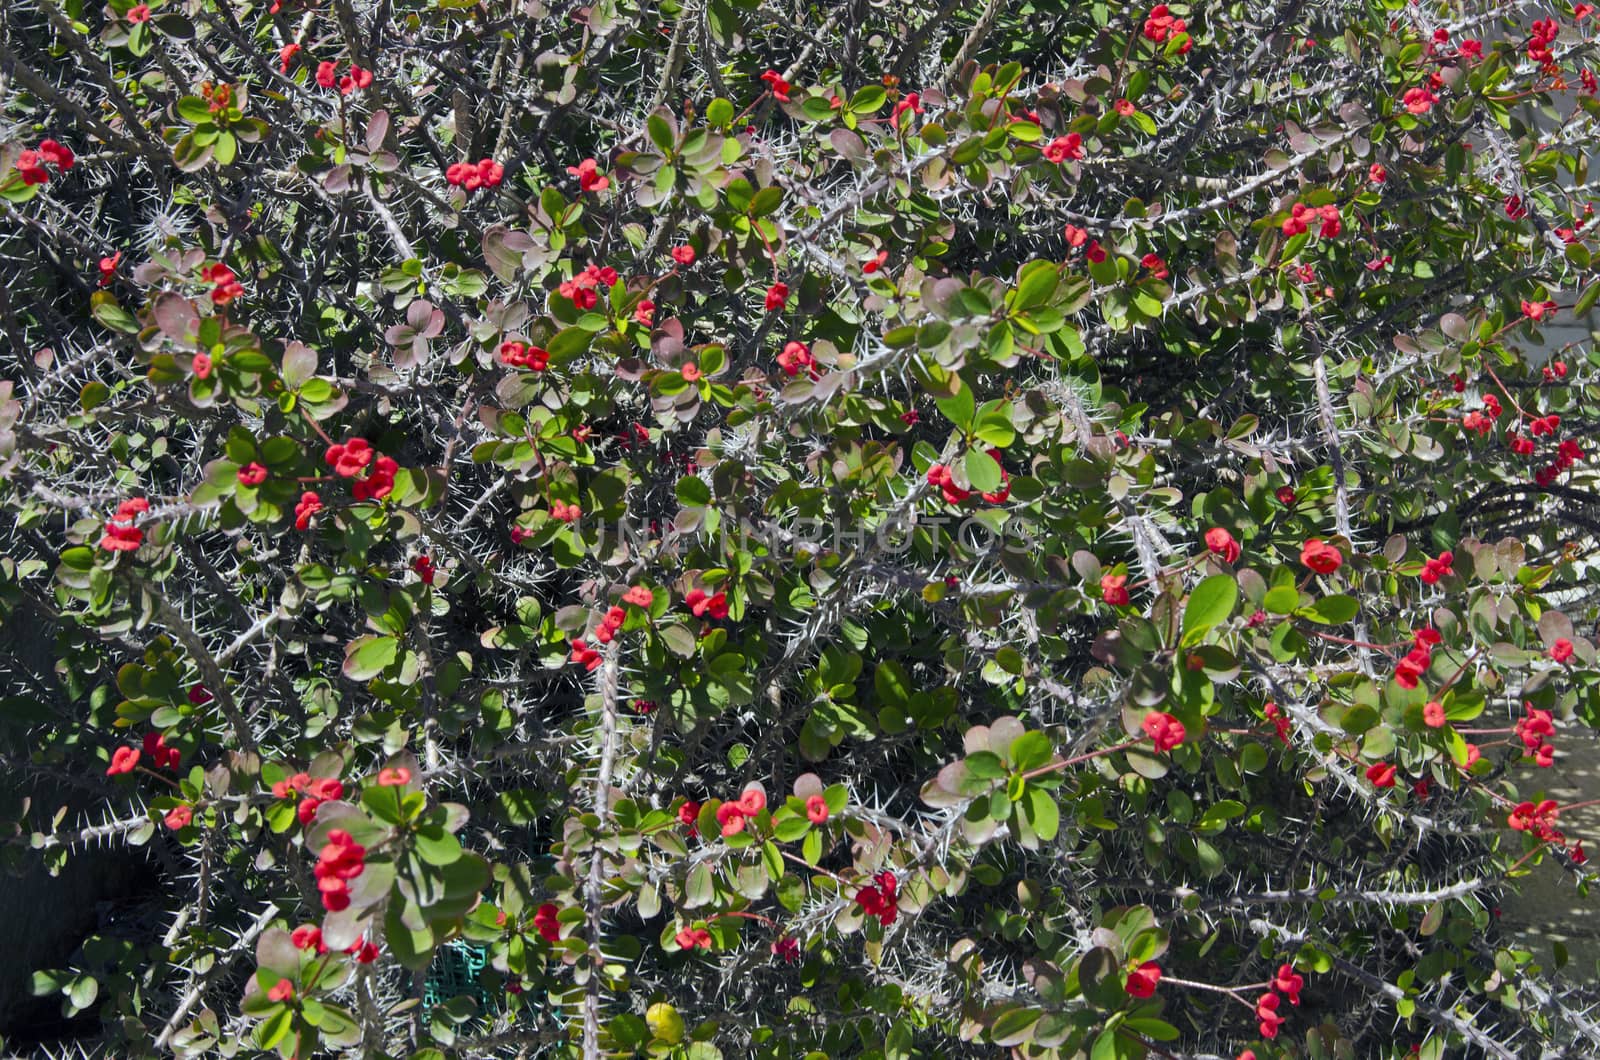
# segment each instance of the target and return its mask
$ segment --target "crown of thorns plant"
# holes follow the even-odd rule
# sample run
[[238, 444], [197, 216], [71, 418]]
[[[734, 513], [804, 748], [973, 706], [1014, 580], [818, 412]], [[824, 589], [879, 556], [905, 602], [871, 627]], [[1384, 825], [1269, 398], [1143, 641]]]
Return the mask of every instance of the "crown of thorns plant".
[[981, 5], [470, 2], [16, 3], [0, 14], [0, 307], [10, 351], [0, 372], [0, 728], [10, 869], [57, 872], [109, 850], [149, 868], [156, 884], [32, 982], [78, 1020], [65, 1041], [11, 1026], [11, 1041], [49, 1056], [445, 1056], [1298, 1058], [1595, 1055], [1595, 995], [1498, 928], [1498, 900], [1541, 865], [1588, 893], [1584, 836], [1543, 779], [1573, 731], [1596, 722], [1596, 356], [1541, 332], [1600, 298], [1588, 159], [1600, 109], [1592, 6], [1468, 0], [1117, 6], [990, 0]]

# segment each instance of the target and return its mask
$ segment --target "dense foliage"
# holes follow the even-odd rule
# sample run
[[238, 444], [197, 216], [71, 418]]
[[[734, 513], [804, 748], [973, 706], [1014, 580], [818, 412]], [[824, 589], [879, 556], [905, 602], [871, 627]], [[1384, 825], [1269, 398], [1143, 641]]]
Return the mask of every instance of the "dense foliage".
[[23, 0], [3, 12], [0, 303], [10, 348], [0, 373], [0, 717], [12, 869], [114, 849], [157, 875], [139, 914], [108, 924], [34, 982], [80, 1021], [74, 1048], [120, 1058], [211, 1055], [837, 1057], [1335, 1057], [1596, 1055], [1591, 997], [1497, 932], [1498, 895], [1551, 860], [1586, 888], [1583, 847], [1541, 781], [1569, 728], [1597, 722], [1592, 462], [1600, 357], [1543, 347], [1539, 328], [1595, 302], [1588, 156], [1599, 114], [1590, 4], [1288, 0], [1140, 9], [1081, 2], [782, 5], [746, 0], [160, 2]]

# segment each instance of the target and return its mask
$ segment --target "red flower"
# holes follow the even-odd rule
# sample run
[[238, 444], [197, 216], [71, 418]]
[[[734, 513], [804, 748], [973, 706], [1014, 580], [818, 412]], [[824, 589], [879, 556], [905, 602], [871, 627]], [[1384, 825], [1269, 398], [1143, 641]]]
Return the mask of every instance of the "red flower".
[[370, 87], [373, 82], [373, 74], [369, 71], [352, 64], [349, 74], [339, 79], [338, 84], [340, 93], [347, 95], [357, 89], [364, 89]]
[[721, 827], [721, 834], [726, 837], [742, 832], [745, 827], [745, 816], [737, 801], [723, 802], [716, 811], [716, 818]]
[[1280, 965], [1272, 984], [1275, 990], [1288, 996], [1291, 1004], [1299, 1006], [1299, 995], [1303, 987], [1303, 977], [1295, 973], [1292, 964], [1285, 963]]
[[323, 949], [321, 932], [319, 926], [307, 924], [297, 927], [291, 934], [291, 941], [296, 948], [302, 950], [316, 949], [321, 953]]
[[789, 288], [785, 283], [777, 282], [768, 287], [765, 297], [764, 303], [766, 311], [777, 311], [783, 308], [789, 296]]
[[350, 947], [346, 948], [345, 953], [353, 955], [359, 964], [372, 964], [379, 955], [379, 950], [376, 944], [366, 940], [364, 936], [358, 936], [357, 940]]
[[1070, 159], [1075, 160], [1082, 159], [1084, 155], [1081, 135], [1077, 133], [1070, 133], [1064, 136], [1057, 137], [1048, 143], [1043, 150], [1043, 156], [1049, 161], [1056, 164], [1061, 164]]
[[790, 102], [790, 93], [792, 86], [775, 71], [768, 68], [759, 78], [768, 85], [770, 91], [774, 98], [782, 102]]
[[1116, 101], [1114, 108], [1118, 115], [1124, 117], [1130, 117], [1137, 111], [1137, 107], [1132, 101], [1125, 98], [1121, 98]]
[[333, 88], [337, 80], [337, 63], [330, 61], [324, 61], [319, 63], [314, 77], [318, 85], [324, 88]]
[[673, 247], [670, 255], [679, 266], [690, 266], [696, 259], [696, 251], [692, 246], [686, 244]]
[[1338, 549], [1319, 538], [1312, 538], [1303, 543], [1301, 555], [1301, 562], [1314, 572], [1321, 574], [1329, 574], [1339, 569], [1343, 561], [1342, 556]]
[[328, 446], [325, 452], [325, 463], [334, 469], [338, 475], [348, 478], [357, 476], [372, 460], [374, 453], [369, 443], [363, 438], [355, 437], [344, 443], [336, 443]]
[[699, 380], [702, 374], [697, 364], [693, 362], [688, 362], [683, 365], [680, 370], [682, 377], [685, 381], [693, 382]]
[[685, 596], [684, 601], [696, 617], [704, 617], [709, 614], [711, 618], [721, 620], [728, 616], [728, 606], [725, 592], [719, 592], [713, 595], [707, 595], [702, 589], [692, 589]]
[[789, 341], [778, 356], [777, 361], [780, 368], [790, 377], [797, 376], [801, 370], [805, 370], [815, 376], [815, 360], [808, 346], [798, 341]]
[[1546, 799], [1536, 805], [1530, 801], [1525, 801], [1518, 804], [1508, 816], [1507, 825], [1514, 830], [1526, 831], [1543, 841], [1559, 841], [1563, 835], [1554, 827], [1554, 823], [1559, 814], [1558, 804], [1553, 799]]
[[647, 298], [639, 302], [633, 313], [634, 320], [641, 325], [648, 326], [653, 325], [653, 315], [657, 305]]
[[576, 504], [570, 504], [557, 500], [550, 503], [549, 510], [551, 517], [558, 521], [569, 524], [578, 520], [581, 516], [583, 510]]
[[1392, 788], [1395, 784], [1396, 767], [1391, 764], [1379, 761], [1369, 766], [1365, 772], [1366, 778], [1377, 788]]
[[1116, 606], [1127, 605], [1132, 601], [1125, 586], [1127, 575], [1109, 574], [1103, 574], [1100, 580], [1100, 585], [1103, 599], [1106, 604]]
[[314, 872], [324, 907], [331, 912], [338, 912], [349, 907], [348, 881], [360, 875], [364, 870], [365, 847], [355, 843], [350, 833], [342, 829], [333, 829], [328, 833], [327, 842], [320, 853]]
[[629, 589], [622, 598], [625, 602], [643, 608], [650, 607], [654, 599], [653, 593], [643, 585], [638, 585]]
[[581, 639], [574, 639], [569, 642], [571, 648], [569, 660], [583, 666], [586, 670], [591, 672], [601, 665], [602, 657], [599, 652], [589, 648], [585, 640]]
[[104, 551], [135, 551], [141, 546], [143, 539], [143, 531], [138, 528], [114, 519], [106, 524], [99, 546]]
[[295, 56], [303, 49], [299, 43], [290, 43], [282, 47], [279, 52], [280, 72], [286, 74]]
[[945, 465], [936, 463], [930, 467], [926, 475], [926, 480], [932, 485], [940, 487], [943, 498], [948, 504], [960, 504], [971, 496], [971, 492], [956, 485], [950, 471]]
[[75, 163], [75, 157], [71, 149], [53, 139], [45, 139], [40, 142], [38, 149], [38, 155], [43, 161], [52, 165], [63, 172], [71, 169]]
[[412, 774], [408, 767], [391, 767], [382, 769], [377, 776], [377, 783], [381, 786], [399, 787], [409, 784], [412, 778]]
[[1240, 545], [1227, 530], [1219, 527], [1214, 527], [1206, 532], [1204, 539], [1210, 552], [1221, 557], [1224, 561], [1230, 564], [1237, 562], [1241, 555], [1243, 549]]
[[296, 528], [303, 531], [308, 528], [312, 517], [324, 508], [317, 493], [306, 490], [295, 507]]
[[1377, 184], [1381, 184], [1386, 182], [1387, 176], [1386, 168], [1381, 164], [1377, 163], [1373, 163], [1369, 166], [1368, 177], [1370, 183]]
[[898, 129], [900, 125], [900, 119], [902, 114], [909, 111], [915, 114], [924, 113], [919, 92], [909, 92], [896, 102], [891, 115], [891, 124]]
[[1163, 973], [1156, 961], [1146, 961], [1128, 975], [1125, 982], [1125, 991], [1128, 995], [1139, 998], [1148, 998], [1154, 995]]
[[1414, 115], [1426, 114], [1438, 100], [1438, 96], [1425, 88], [1419, 86], [1408, 89], [1402, 97], [1402, 101], [1407, 111]]
[[568, 167], [567, 172], [578, 177], [580, 186], [583, 191], [596, 193], [606, 190], [610, 183], [609, 178], [599, 172], [596, 161], [592, 158], [588, 158], [581, 161], [577, 167]]
[[147, 22], [151, 16], [151, 11], [148, 5], [144, 4], [137, 4], [128, 11], [126, 16], [127, 20], [130, 24], [137, 24]]
[[1170, 273], [1163, 259], [1152, 252], [1144, 255], [1141, 259], [1141, 265], [1152, 273], [1155, 279], [1165, 279], [1169, 277]]
[[1278, 739], [1286, 746], [1289, 742], [1290, 722], [1276, 703], [1270, 702], [1265, 705], [1264, 712], [1266, 718], [1274, 724]]
[[1437, 558], [1426, 559], [1423, 570], [1419, 573], [1419, 579], [1424, 584], [1431, 585], [1435, 584], [1443, 577], [1453, 575], [1453, 552], [1444, 550]]
[[1097, 240], [1091, 240], [1088, 244], [1085, 254], [1087, 260], [1092, 263], [1096, 264], [1103, 263], [1107, 258], [1107, 253]]
[[100, 286], [106, 286], [112, 283], [122, 255], [119, 250], [115, 255], [99, 259], [98, 265]]
[[167, 812], [164, 817], [164, 824], [169, 830], [176, 831], [188, 826], [192, 822], [193, 812], [191, 807], [185, 804], [175, 807]]
[[200, 274], [204, 281], [214, 284], [209, 296], [215, 305], [225, 306], [244, 293], [242, 285], [237, 281], [235, 273], [226, 264], [219, 262], [202, 268]]
[[192, 370], [197, 377], [201, 379], [209, 378], [213, 367], [212, 357], [205, 353], [198, 353], [193, 356], [191, 363]]
[[1186, 737], [1186, 730], [1182, 723], [1172, 715], [1154, 710], [1147, 712], [1142, 724], [1143, 731], [1152, 740], [1155, 750], [1160, 753], [1167, 752], [1183, 743]]
[[678, 808], [678, 818], [681, 824], [687, 827], [691, 836], [697, 833], [696, 822], [701, 808], [701, 803], [693, 801], [686, 801]]
[[1571, 641], [1565, 638], [1558, 638], [1551, 645], [1549, 649], [1549, 657], [1558, 663], [1564, 664], [1570, 660], [1574, 653], [1574, 647]]
[[1503, 202], [1503, 209], [1508, 218], [1515, 221], [1519, 221], [1527, 217], [1528, 211], [1520, 197], [1513, 194], [1506, 197]]
[[1084, 245], [1088, 238], [1088, 233], [1085, 229], [1069, 224], [1064, 227], [1063, 234], [1071, 248], [1076, 249]]
[[773, 941], [771, 945], [771, 951], [773, 955], [789, 963], [797, 961], [800, 955], [800, 944], [798, 939], [792, 936], [783, 936]]
[[680, 947], [687, 950], [698, 948], [711, 949], [714, 944], [712, 937], [706, 929], [693, 929], [685, 928], [677, 933], [675, 940]]
[[268, 478], [268, 470], [257, 462], [252, 462], [239, 469], [236, 476], [240, 485], [251, 487], [258, 486]]
[[1428, 701], [1423, 710], [1423, 717], [1426, 725], [1431, 728], [1442, 728], [1446, 723], [1446, 714], [1442, 704], [1437, 701]]
[[1262, 1037], [1270, 1039], [1275, 1038], [1284, 1019], [1276, 1013], [1280, 1002], [1279, 994], [1269, 992], [1261, 997], [1256, 1006], [1256, 1016], [1258, 1020], [1258, 1030]]
[[274, 1002], [285, 1002], [294, 996], [294, 986], [288, 979], [282, 979], [269, 989], [267, 997]]
[[753, 817], [763, 811], [767, 805], [764, 793], [759, 787], [751, 786], [744, 790], [737, 802], [740, 812], [747, 816]]
[[811, 795], [806, 801], [805, 805], [807, 818], [814, 824], [822, 824], [828, 820], [830, 812], [824, 798], [819, 795]]
[[1275, 493], [1276, 498], [1280, 504], [1286, 507], [1293, 507], [1297, 501], [1297, 495], [1295, 490], [1290, 486], [1285, 485], [1277, 489]]
[[111, 763], [106, 770], [106, 775], [111, 776], [132, 772], [139, 762], [140, 756], [140, 751], [132, 747], [119, 747], [113, 753]]
[[142, 742], [142, 754], [147, 757], [156, 768], [177, 768], [181, 760], [181, 751], [167, 744], [162, 734], [152, 732], [145, 735]]
[[533, 923], [542, 938], [547, 942], [553, 943], [560, 940], [560, 925], [558, 919], [559, 908], [551, 903], [543, 903], [533, 916]]
[[1554, 301], [1532, 302], [1521, 300], [1520, 304], [1522, 313], [1529, 319], [1538, 322], [1548, 316], [1552, 316], [1558, 311], [1558, 306]]
[[897, 879], [893, 872], [885, 870], [875, 875], [872, 884], [860, 888], [854, 899], [867, 915], [877, 917], [884, 928], [891, 925], [897, 917]]
[[1570, 857], [1574, 865], [1585, 865], [1588, 859], [1582, 848], [1582, 841], [1577, 841], [1570, 850]]

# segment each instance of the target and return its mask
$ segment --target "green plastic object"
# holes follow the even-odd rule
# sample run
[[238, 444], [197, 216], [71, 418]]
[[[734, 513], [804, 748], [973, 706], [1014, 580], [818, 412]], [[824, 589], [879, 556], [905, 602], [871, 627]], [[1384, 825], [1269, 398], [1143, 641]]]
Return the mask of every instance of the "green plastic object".
[[457, 938], [439, 947], [429, 968], [424, 987], [424, 1003], [430, 1014], [434, 1007], [462, 995], [472, 996], [476, 1001], [480, 1013], [489, 1011], [491, 999], [479, 981], [479, 975], [487, 963], [487, 948]]

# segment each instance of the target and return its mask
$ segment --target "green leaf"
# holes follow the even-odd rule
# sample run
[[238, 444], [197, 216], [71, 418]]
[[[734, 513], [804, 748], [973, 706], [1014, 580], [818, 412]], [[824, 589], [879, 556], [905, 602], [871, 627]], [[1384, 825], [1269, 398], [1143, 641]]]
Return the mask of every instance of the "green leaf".
[[1191, 592], [1183, 614], [1183, 639], [1185, 643], [1194, 643], [1213, 627], [1226, 620], [1231, 614], [1237, 601], [1239, 592], [1237, 583], [1232, 575], [1220, 574], [1205, 578]]
[[1323, 598], [1300, 610], [1299, 614], [1321, 624], [1336, 625], [1347, 623], [1359, 612], [1360, 605], [1354, 597], [1340, 594]]
[[368, 635], [356, 639], [347, 647], [343, 671], [346, 677], [358, 681], [365, 681], [375, 677], [393, 663], [398, 653], [399, 643], [395, 637]]
[[1038, 787], [1028, 787], [1026, 791], [1026, 800], [1025, 807], [1030, 825], [1041, 840], [1049, 841], [1054, 839], [1059, 830], [1060, 816], [1059, 807], [1053, 795], [1049, 790]]
[[1002, 482], [1001, 468], [998, 462], [985, 451], [971, 450], [965, 456], [963, 465], [968, 479], [974, 489], [982, 493], [992, 493], [998, 490]]

